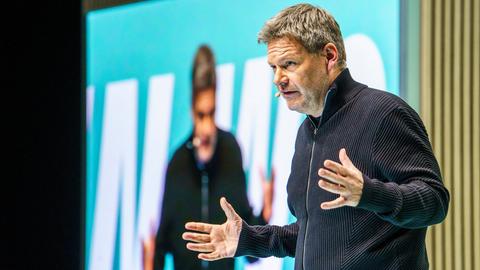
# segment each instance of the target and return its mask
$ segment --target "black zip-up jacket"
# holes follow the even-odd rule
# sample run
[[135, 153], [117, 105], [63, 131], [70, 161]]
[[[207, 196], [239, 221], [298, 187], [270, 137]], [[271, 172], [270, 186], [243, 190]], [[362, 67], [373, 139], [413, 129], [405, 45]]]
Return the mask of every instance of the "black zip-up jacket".
[[[446, 217], [449, 201], [449, 193], [442, 183], [442, 177], [422, 122], [416, 112], [398, 97], [386, 92], [372, 89], [353, 80], [347, 68], [336, 79], [327, 94], [324, 111], [317, 125], [312, 117], [307, 117], [298, 130], [290, 175], [287, 186], [289, 208], [297, 219], [295, 223], [284, 226], [250, 226], [244, 221], [235, 257], [247, 254], [260, 257], [275, 256], [279, 257], [290, 256], [295, 257], [295, 270], [348, 269], [429, 269], [425, 243], [426, 226], [441, 222]], [[363, 173], [364, 183], [362, 197], [357, 207], [343, 207], [331, 210], [324, 210], [319, 207], [322, 202], [334, 200], [338, 195], [327, 192], [318, 186], [319, 177], [317, 173], [326, 159], [340, 162], [338, 157], [340, 148], [345, 148], [354, 165]]]
[[[197, 253], [186, 249], [186, 241], [182, 239], [182, 234], [185, 230], [184, 225], [189, 221], [196, 220], [204, 222], [219, 224], [225, 222], [226, 218], [220, 206], [219, 201], [222, 196], [226, 197], [237, 210], [240, 216], [249, 222], [255, 224], [266, 224], [262, 217], [254, 215], [248, 201], [247, 195], [245, 174], [243, 170], [240, 148], [233, 135], [217, 128], [217, 144], [211, 161], [203, 166], [196, 162], [192, 141], [193, 135], [184, 142], [176, 151], [170, 161], [167, 169], [161, 218], [160, 225], [157, 233], [154, 260], [154, 269], [159, 270], [164, 269], [164, 258], [166, 253], [172, 253], [175, 270], [223, 270], [234, 269], [234, 259], [228, 259], [210, 262], [203, 262], [197, 258]], [[250, 261], [257, 260], [254, 258], [246, 258]]]

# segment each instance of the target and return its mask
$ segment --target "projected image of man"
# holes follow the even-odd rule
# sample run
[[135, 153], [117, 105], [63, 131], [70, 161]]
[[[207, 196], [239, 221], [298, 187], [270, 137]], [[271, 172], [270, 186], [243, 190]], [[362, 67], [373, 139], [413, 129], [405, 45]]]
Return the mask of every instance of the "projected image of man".
[[[239, 146], [232, 134], [217, 127], [215, 123], [215, 106], [216, 84], [215, 59], [212, 51], [208, 46], [204, 45], [198, 48], [193, 62], [192, 77], [192, 106], [193, 132], [189, 137], [175, 152], [169, 163], [167, 170], [161, 219], [156, 238], [154, 254], [154, 269], [163, 269], [165, 254], [172, 253], [174, 262], [174, 268], [182, 270], [199, 269], [221, 270], [234, 269], [234, 259], [211, 262], [198, 260], [196, 253], [185, 248], [186, 243], [181, 236], [186, 222], [192, 219], [215, 223], [223, 222], [224, 216], [217, 201], [225, 195], [236, 208], [240, 216], [252, 224], [267, 224], [271, 216], [273, 193], [273, 181], [263, 178], [263, 182], [264, 200], [263, 210], [259, 216], [254, 215], [247, 198], [245, 173], [242, 164], [242, 158]], [[249, 261], [257, 260], [250, 257]]]

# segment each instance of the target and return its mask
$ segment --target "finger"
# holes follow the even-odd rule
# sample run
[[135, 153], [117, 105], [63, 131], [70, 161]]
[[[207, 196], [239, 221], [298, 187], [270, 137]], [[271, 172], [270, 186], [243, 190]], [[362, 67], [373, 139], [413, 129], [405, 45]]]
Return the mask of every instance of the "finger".
[[275, 180], [275, 175], [276, 177], [275, 172], [275, 168], [272, 167], [271, 170], [271, 180], [272, 186]]
[[216, 260], [221, 259], [221, 258], [218, 252], [214, 251], [216, 252], [208, 253], [202, 253], [198, 254], [198, 258], [204, 260], [208, 261], [212, 261]]
[[187, 249], [198, 252], [212, 252], [214, 251], [214, 247], [213, 244], [209, 243], [187, 243], [186, 248], [187, 246]]
[[344, 196], [346, 195], [347, 191], [345, 187], [337, 185], [338, 184], [333, 184], [323, 180], [320, 180], [319, 183], [318, 183], [321, 188], [329, 192], [337, 194]]
[[186, 232], [182, 234], [182, 238], [185, 240], [192, 241], [199, 243], [207, 243], [211, 241], [210, 235], [206, 234], [193, 233], [189, 232]]
[[336, 199], [332, 201], [322, 203], [321, 206], [322, 209], [326, 210], [333, 209], [345, 206], [346, 205], [346, 201], [345, 197], [341, 196]]
[[209, 234], [211, 231], [213, 226], [211, 224], [196, 222], [189, 222], [185, 224], [185, 227], [186, 229], [200, 232], [204, 232]]
[[350, 174], [347, 168], [341, 164], [331, 160], [325, 160], [324, 165], [324, 166], [330, 170], [343, 176], [349, 176]]
[[266, 180], [266, 176], [264, 171], [262, 167], [259, 167], [258, 171], [260, 176], [260, 178], [263, 182], [264, 181]]
[[227, 218], [227, 219], [232, 220], [237, 219], [237, 215], [235, 211], [232, 206], [228, 203], [225, 197], [222, 197], [220, 200], [220, 204], [223, 211], [224, 211]]
[[323, 168], [321, 168], [318, 173], [319, 175], [320, 176], [327, 179], [332, 182], [345, 186], [349, 185], [348, 184], [347, 180], [342, 176], [332, 172]]
[[355, 167], [350, 159], [347, 154], [345, 148], [342, 148], [339, 153], [339, 158], [342, 164], [347, 167], [350, 168], [355, 168]]

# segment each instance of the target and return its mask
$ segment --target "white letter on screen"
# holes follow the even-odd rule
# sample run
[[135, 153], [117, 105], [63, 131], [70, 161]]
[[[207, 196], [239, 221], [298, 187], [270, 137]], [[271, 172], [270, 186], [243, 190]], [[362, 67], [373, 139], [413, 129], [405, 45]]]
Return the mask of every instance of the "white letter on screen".
[[86, 91], [86, 129], [89, 130], [93, 116], [94, 102], [94, 98], [95, 90], [94, 86], [89, 86]]
[[365, 34], [358, 33], [350, 36], [345, 39], [345, 49], [348, 56], [348, 66], [353, 78], [356, 80], [368, 85], [370, 87], [378, 89], [386, 89], [386, 82], [384, 66], [380, 51], [373, 40]]
[[260, 169], [268, 172], [267, 164], [269, 135], [270, 127], [270, 117], [272, 93], [272, 75], [271, 68], [268, 66], [266, 57], [248, 60], [245, 64], [244, 78], [243, 80], [239, 119], [237, 133], [237, 137], [242, 151], [244, 168], [249, 171], [248, 189], [249, 201], [253, 209], [255, 214], [259, 214], [263, 204], [263, 195], [260, 174]]
[[[155, 234], [158, 227], [161, 215], [161, 207], [166, 169], [168, 164], [168, 152], [174, 84], [174, 78], [173, 74], [167, 74], [150, 77], [148, 96], [147, 114], [146, 119], [145, 135], [141, 181], [141, 186], [139, 216], [139, 245], [141, 240], [151, 237]], [[141, 245], [136, 248], [138, 269], [141, 269]]]
[[99, 165], [99, 171], [92, 234], [92, 243], [89, 266], [89, 270], [105, 270], [112, 269], [115, 246], [115, 240], [118, 226], [117, 219], [119, 208], [121, 208], [120, 217], [121, 226], [120, 237], [120, 265], [122, 270], [132, 269], [133, 263], [134, 228], [136, 183], [137, 127], [138, 82], [133, 79], [106, 84], [106, 89], [102, 136]]
[[232, 123], [232, 108], [233, 100], [234, 78], [234, 65], [230, 63], [219, 65], [216, 69], [217, 77], [216, 100], [216, 104], [215, 121], [218, 127], [224, 130], [230, 131]]

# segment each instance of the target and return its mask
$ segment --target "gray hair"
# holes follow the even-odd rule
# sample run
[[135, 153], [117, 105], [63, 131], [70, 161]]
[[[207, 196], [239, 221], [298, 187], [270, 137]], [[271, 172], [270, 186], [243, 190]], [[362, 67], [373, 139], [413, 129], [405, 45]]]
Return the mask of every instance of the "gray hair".
[[258, 43], [268, 43], [272, 40], [285, 37], [292, 37], [302, 44], [309, 53], [319, 53], [327, 43], [332, 43], [336, 46], [339, 55], [337, 65], [338, 68], [342, 69], [346, 67], [346, 56], [344, 44], [340, 28], [333, 16], [324, 9], [308, 4], [297, 4], [281, 11], [265, 23], [258, 35]]

